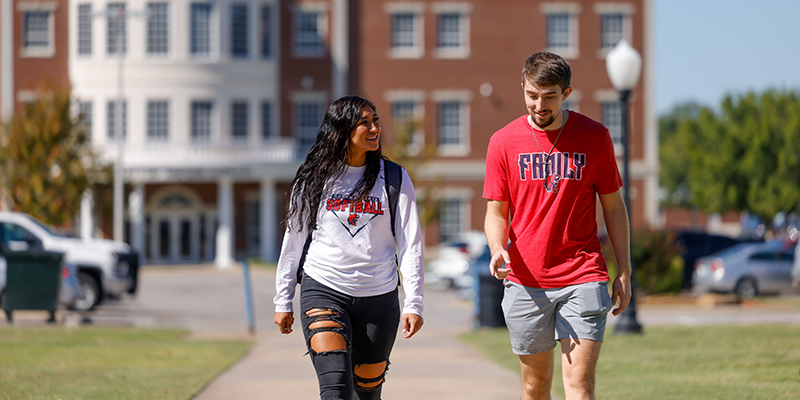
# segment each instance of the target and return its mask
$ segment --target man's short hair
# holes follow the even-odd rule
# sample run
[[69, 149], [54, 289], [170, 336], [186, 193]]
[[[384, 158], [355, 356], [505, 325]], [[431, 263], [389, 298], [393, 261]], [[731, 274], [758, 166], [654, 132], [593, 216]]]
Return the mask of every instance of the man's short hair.
[[540, 52], [532, 55], [527, 59], [522, 72], [522, 80], [523, 84], [528, 81], [539, 87], [559, 86], [563, 92], [566, 88], [570, 87], [571, 75], [571, 70], [567, 61], [560, 56], [556, 54], [548, 52]]

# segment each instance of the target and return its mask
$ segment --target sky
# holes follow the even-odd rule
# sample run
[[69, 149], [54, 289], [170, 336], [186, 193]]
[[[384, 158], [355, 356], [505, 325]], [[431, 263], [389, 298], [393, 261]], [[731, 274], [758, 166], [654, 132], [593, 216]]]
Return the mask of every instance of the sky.
[[768, 89], [800, 90], [800, 0], [653, 0], [655, 5], [656, 85], [656, 111], [660, 115], [668, 112], [675, 106], [691, 100], [716, 109], [726, 94], [741, 94], [751, 91], [762, 92]]

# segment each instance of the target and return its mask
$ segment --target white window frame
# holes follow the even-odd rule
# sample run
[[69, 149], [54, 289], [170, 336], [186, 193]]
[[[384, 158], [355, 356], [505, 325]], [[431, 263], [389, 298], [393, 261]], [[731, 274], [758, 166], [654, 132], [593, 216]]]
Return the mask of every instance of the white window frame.
[[[433, 54], [434, 58], [443, 59], [462, 59], [469, 58], [471, 54], [470, 33], [470, 15], [474, 8], [472, 4], [468, 3], [446, 2], [444, 3], [433, 3], [432, 10], [436, 18], [437, 31], [436, 48]], [[441, 47], [442, 23], [442, 17], [446, 15], [458, 16], [458, 37], [459, 45], [455, 46]]]
[[[147, 11], [145, 24], [146, 36], [145, 51], [148, 57], [162, 57], [170, 55], [171, 45], [171, 3], [167, 1], [149, 1], [145, 6]], [[155, 31], [155, 33], [164, 35], [162, 37], [154, 36], [154, 31], [151, 31], [151, 23], [155, 15], [163, 16], [163, 21], [157, 21], [165, 23], [163, 31]], [[160, 15], [152, 12], [151, 6], [163, 6], [164, 14]], [[151, 42], [157, 41], [155, 52], [151, 47]], [[163, 50], [159, 47], [163, 46]]]
[[[617, 127], [613, 126], [608, 126], [609, 122], [606, 117], [606, 106], [613, 103], [619, 103], [620, 101], [619, 93], [612, 89], [595, 91], [593, 96], [595, 101], [600, 104], [600, 122], [609, 129], [609, 132], [612, 138], [616, 155], [620, 156], [625, 153], [621, 135], [621, 125]], [[620, 124], [622, 122], [620, 114], [618, 116]]]
[[424, 115], [425, 113], [425, 102], [427, 97], [425, 92], [421, 90], [411, 90], [401, 89], [387, 91], [383, 96], [387, 103], [391, 104], [391, 119], [393, 123], [393, 129], [397, 131], [402, 128], [403, 120], [398, 120], [396, 105], [402, 103], [413, 104], [413, 108], [411, 112], [411, 117], [417, 124], [413, 133], [413, 137], [406, 150], [410, 156], [420, 155], [425, 145]]
[[269, 140], [276, 137], [275, 130], [273, 124], [275, 120], [275, 106], [273, 101], [267, 100], [262, 100], [259, 104], [259, 135], [262, 140]]
[[[327, 97], [324, 93], [304, 92], [293, 95], [292, 102], [294, 129], [293, 135], [296, 141], [298, 150], [302, 153], [307, 151], [314, 142], [318, 131], [326, 110]], [[319, 108], [315, 112], [316, 116], [313, 121], [303, 121], [304, 117], [309, 115], [301, 113], [301, 107], [306, 106], [311, 106], [313, 105]]]
[[[540, 10], [545, 16], [545, 43], [547, 51], [555, 53], [560, 55], [566, 59], [575, 59], [579, 57], [579, 24], [578, 17], [582, 10], [581, 4], [573, 3], [541, 3]], [[567, 16], [567, 44], [563, 46], [550, 46], [551, 30], [551, 18], [556, 16]]]
[[[119, 138], [116, 131], [117, 125], [116, 121], [117, 113], [116, 109], [118, 102], [116, 99], [111, 99], [106, 102], [106, 141], [110, 143], [116, 143]], [[126, 98], [122, 102], [122, 131], [121, 133], [123, 142], [127, 142], [128, 138], [128, 125], [129, 117], [128, 102]]]
[[[432, 100], [436, 103], [437, 133], [437, 149], [438, 155], [445, 157], [461, 157], [469, 155], [471, 150], [470, 119], [470, 104], [474, 97], [472, 92], [464, 90], [443, 90], [432, 92]], [[446, 103], [459, 103], [459, 122], [458, 143], [446, 144], [441, 144], [442, 132], [442, 105]]]
[[[467, 188], [446, 187], [436, 192], [440, 205], [439, 214], [439, 237], [443, 240], [461, 240], [461, 235], [471, 230], [472, 200], [475, 194], [472, 190]], [[456, 230], [445, 229], [446, 222], [448, 215], [447, 210], [444, 209], [448, 203], [454, 203], [458, 204]]]
[[[147, 101], [146, 106], [146, 134], [147, 142], [152, 143], [164, 143], [169, 142], [170, 136], [170, 104], [169, 100], [163, 99], [152, 99]], [[154, 135], [154, 128], [159, 129], [163, 129], [163, 136], [159, 135]], [[167, 106], [163, 109], [151, 109], [151, 106]], [[155, 126], [157, 123], [159, 126]]]
[[[106, 38], [105, 48], [107, 57], [119, 57], [120, 50], [124, 56], [127, 56], [128, 50], [128, 39], [130, 27], [128, 23], [128, 18], [124, 17], [121, 22], [122, 26], [122, 49], [116, 49], [117, 44], [116, 33], [112, 34], [111, 26], [117, 22], [115, 17], [114, 19], [109, 16], [105, 18], [106, 24], [105, 34]], [[110, 7], [122, 7], [126, 15], [130, 12], [128, 3], [124, 1], [115, 1], [107, 3], [107, 9], [110, 15], [114, 15]], [[112, 52], [111, 50], [113, 45], [114, 51]], [[115, 28], [112, 32], [116, 32]]]
[[599, 31], [600, 42], [598, 45], [597, 56], [601, 59], [605, 59], [605, 57], [615, 44], [604, 45], [606, 31], [604, 30], [603, 17], [610, 15], [619, 15], [623, 17], [622, 26], [622, 38], [632, 43], [632, 33], [633, 29], [632, 24], [632, 16], [636, 11], [636, 7], [631, 3], [595, 3], [594, 10], [598, 16], [600, 33]]
[[92, 137], [93, 121], [94, 117], [93, 104], [93, 100], [77, 100], [75, 104], [75, 113], [76, 117], [81, 118], [80, 124], [86, 131], [87, 136], [90, 141]]
[[[301, 3], [294, 6], [292, 11], [292, 47], [293, 55], [298, 58], [318, 58], [323, 57], [326, 53], [326, 44], [328, 36], [328, 22], [329, 5], [326, 3]], [[301, 19], [308, 17], [315, 21], [316, 27], [316, 33], [311, 31], [301, 31], [302, 23]]]
[[[188, 32], [188, 53], [191, 58], [202, 60], [209, 60], [215, 57], [216, 51], [216, 36], [217, 38], [216, 23], [217, 3], [208, 1], [193, 1], [188, 4], [189, 9], [189, 13], [188, 17], [189, 21]], [[194, 33], [193, 6], [195, 5], [208, 6], [207, 33], [207, 49], [202, 49], [206, 51], [195, 52], [193, 48], [195, 38]]]
[[[210, 99], [195, 99], [190, 102], [189, 115], [189, 138], [192, 144], [198, 145], [211, 144], [214, 137], [215, 131], [215, 123], [216, 119], [215, 110], [216, 106], [214, 101]], [[207, 118], [207, 135], [203, 136], [195, 135], [196, 128], [201, 128], [195, 126], [195, 117], [194, 113], [195, 105], [209, 105], [209, 108]]]
[[271, 59], [275, 57], [276, 49], [275, 36], [276, 38], [276, 29], [277, 24], [276, 20], [277, 8], [273, 3], [261, 3], [258, 8], [258, 24], [259, 28], [258, 35], [258, 56], [262, 59]]
[[[387, 57], [391, 59], [415, 59], [424, 57], [424, 15], [427, 7], [425, 3], [417, 2], [392, 2], [384, 4], [384, 11], [388, 14], [389, 40]], [[396, 46], [396, 35], [399, 33], [396, 31], [395, 18], [401, 15], [412, 16], [411, 46]]]
[[[250, 102], [246, 99], [233, 99], [230, 104], [230, 139], [234, 142], [247, 142], [250, 136], [250, 120], [251, 122]], [[239, 132], [243, 132], [243, 134], [238, 134]]]
[[[230, 58], [236, 60], [241, 60], [250, 58], [251, 54], [251, 17], [251, 5], [245, 1], [235, 1], [230, 4], [229, 9], [230, 14], [229, 18]], [[244, 11], [243, 21], [244, 21], [243, 31], [237, 34], [237, 27], [234, 20], [234, 9], [239, 7], [241, 6]], [[244, 52], [235, 53], [235, 47], [241, 47]], [[242, 42], [237, 44], [237, 40]]]
[[562, 106], [562, 110], [567, 109], [571, 111], [580, 112], [580, 104], [583, 99], [583, 94], [580, 90], [574, 89], [569, 96], [564, 102]]
[[[20, 57], [27, 58], [52, 58], [55, 54], [55, 13], [58, 7], [58, 3], [54, 1], [22, 1], [17, 4], [17, 11], [21, 13], [22, 31]], [[47, 46], [26, 46], [26, 39], [27, 29], [25, 17], [27, 13], [47, 13]]]
[[[76, 10], [76, 49], [75, 54], [79, 57], [91, 57], [93, 53], [93, 21], [94, 17], [93, 12], [93, 3], [78, 3], [75, 10]], [[88, 12], [81, 12], [82, 9], [88, 9]]]

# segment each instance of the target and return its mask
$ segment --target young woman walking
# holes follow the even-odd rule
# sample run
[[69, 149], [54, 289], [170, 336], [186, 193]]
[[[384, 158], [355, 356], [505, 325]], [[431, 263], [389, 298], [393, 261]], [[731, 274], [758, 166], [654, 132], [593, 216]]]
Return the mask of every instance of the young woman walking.
[[[391, 353], [400, 323], [405, 338], [411, 338], [422, 326], [423, 270], [423, 248], [413, 185], [407, 173], [401, 169], [399, 182], [387, 184], [387, 164], [392, 165], [381, 153], [380, 138], [381, 129], [375, 107], [369, 100], [354, 95], [335, 100], [326, 113], [316, 139], [293, 181], [286, 229], [276, 277], [275, 322], [283, 334], [291, 333], [294, 320], [292, 301], [299, 277], [301, 281], [301, 324], [311, 359], [317, 373], [321, 399], [345, 399], [379, 400]], [[401, 312], [398, 297], [399, 269], [406, 298]], [[399, 190], [392, 199], [388, 192], [399, 183]], [[396, 210], [389, 210], [392, 200], [396, 201]]]

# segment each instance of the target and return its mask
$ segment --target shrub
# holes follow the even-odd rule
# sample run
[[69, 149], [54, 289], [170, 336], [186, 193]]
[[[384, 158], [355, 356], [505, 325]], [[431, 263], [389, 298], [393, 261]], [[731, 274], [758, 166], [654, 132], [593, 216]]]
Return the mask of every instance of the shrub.
[[[664, 231], [645, 229], [634, 233], [632, 237], [633, 245], [632, 258], [636, 271], [636, 288], [644, 294], [675, 293], [682, 291], [682, 284], [683, 262], [674, 244], [675, 238], [674, 234]], [[613, 250], [609, 241], [603, 240], [603, 252], [608, 264], [609, 274], [612, 280], [616, 277], [617, 270]]]

